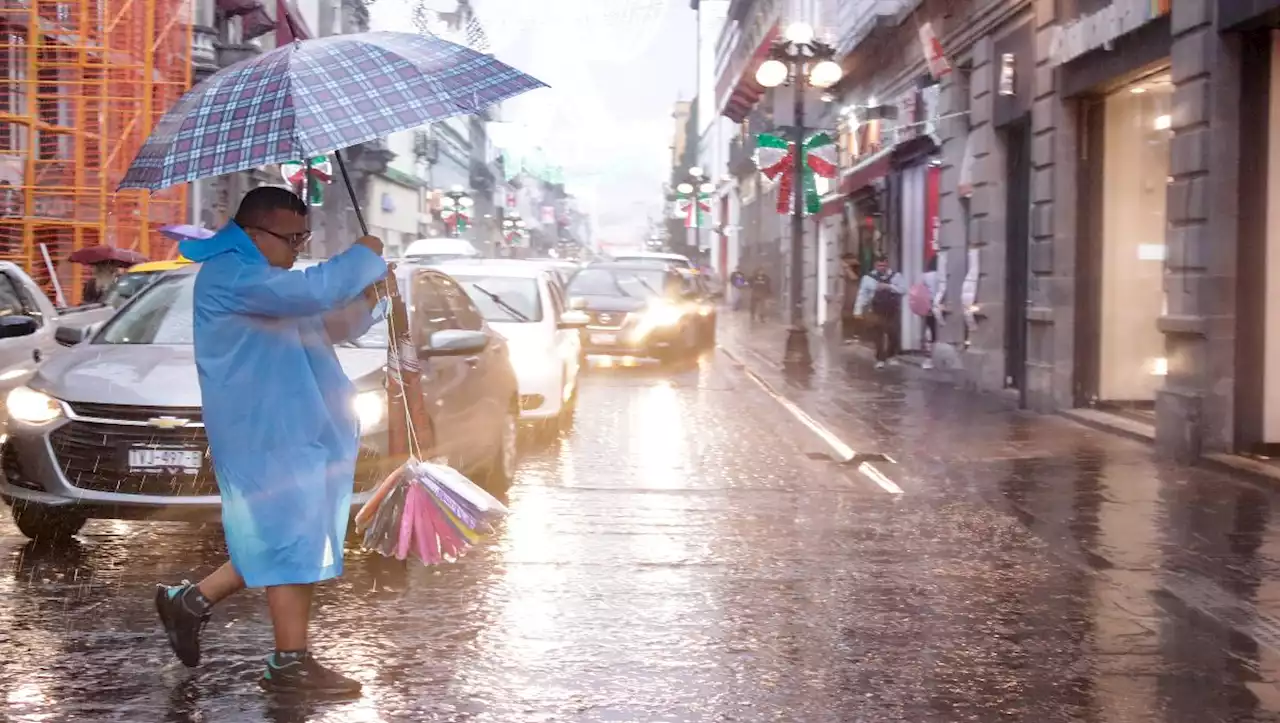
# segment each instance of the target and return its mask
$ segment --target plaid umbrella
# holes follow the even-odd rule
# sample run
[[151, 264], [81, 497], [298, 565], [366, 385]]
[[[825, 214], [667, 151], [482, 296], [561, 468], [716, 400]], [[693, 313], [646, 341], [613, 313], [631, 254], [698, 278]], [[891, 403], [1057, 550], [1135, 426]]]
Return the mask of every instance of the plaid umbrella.
[[491, 57], [433, 36], [390, 32], [372, 32], [325, 37], [292, 43], [224, 69], [189, 91], [158, 123], [121, 181], [120, 188], [160, 189], [185, 182], [328, 153], [448, 117], [479, 112], [486, 107], [545, 84]]

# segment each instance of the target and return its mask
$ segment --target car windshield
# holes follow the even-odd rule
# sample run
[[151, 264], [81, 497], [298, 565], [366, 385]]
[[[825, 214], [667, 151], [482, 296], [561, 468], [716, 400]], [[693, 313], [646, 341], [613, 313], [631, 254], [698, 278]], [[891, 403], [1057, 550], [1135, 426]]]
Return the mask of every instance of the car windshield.
[[193, 293], [195, 274], [183, 274], [162, 277], [150, 284], [134, 303], [125, 308], [111, 319], [94, 343], [107, 344], [193, 344]]
[[117, 278], [106, 296], [105, 303], [113, 307], [120, 307], [126, 301], [131, 298], [157, 278], [161, 272], [136, 272], [123, 274]]
[[[94, 343], [99, 344], [175, 345], [188, 345], [193, 343], [193, 291], [196, 274], [192, 273], [180, 274], [164, 274], [148, 285], [136, 301], [112, 317]], [[385, 348], [387, 344], [386, 322], [378, 322], [363, 336], [350, 344], [359, 348]]]
[[492, 276], [463, 276], [453, 275], [454, 279], [461, 285], [487, 322], [537, 322], [542, 320], [543, 314], [537, 280], [531, 278]]
[[603, 296], [644, 298], [661, 295], [667, 283], [667, 275], [665, 271], [656, 269], [611, 269], [590, 268], [579, 271], [571, 280], [566, 291], [571, 296]]

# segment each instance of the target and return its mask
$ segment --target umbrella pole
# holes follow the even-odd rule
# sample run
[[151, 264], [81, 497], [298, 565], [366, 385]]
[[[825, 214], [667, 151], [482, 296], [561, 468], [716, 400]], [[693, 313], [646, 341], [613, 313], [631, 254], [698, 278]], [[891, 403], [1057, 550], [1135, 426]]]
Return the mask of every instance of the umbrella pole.
[[363, 237], [369, 235], [368, 228], [363, 214], [349, 174], [340, 151], [335, 150], [334, 154], [346, 188], [352, 202], [353, 208]]

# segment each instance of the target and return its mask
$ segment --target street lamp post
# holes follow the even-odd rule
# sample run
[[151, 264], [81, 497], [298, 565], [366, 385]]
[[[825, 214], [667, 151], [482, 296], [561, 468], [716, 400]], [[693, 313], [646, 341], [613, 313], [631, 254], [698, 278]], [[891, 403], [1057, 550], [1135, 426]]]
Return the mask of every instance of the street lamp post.
[[805, 22], [793, 22], [770, 50], [768, 59], [761, 63], [756, 72], [756, 79], [763, 87], [772, 88], [787, 83], [794, 84], [794, 134], [792, 191], [790, 296], [791, 315], [783, 361], [784, 368], [806, 372], [812, 368], [812, 358], [807, 329], [804, 322], [803, 281], [803, 239], [805, 206], [803, 178], [805, 171], [804, 145], [805, 141], [804, 92], [806, 87], [825, 89], [837, 83], [842, 76], [842, 68], [833, 59], [836, 48], [816, 39], [813, 28]]
[[688, 196], [691, 206], [688, 213], [692, 214], [694, 234], [694, 250], [697, 254], [701, 254], [702, 226], [701, 197], [705, 195], [710, 199], [710, 195], [715, 191], [715, 185], [705, 180], [706, 175], [704, 170], [699, 166], [694, 166], [689, 169], [689, 174], [692, 179], [693, 183], [683, 182], [677, 186], [677, 191]]
[[468, 195], [460, 184], [456, 184], [442, 194], [447, 200], [443, 205], [443, 210], [452, 214], [454, 220], [451, 233], [453, 237], [460, 237], [460, 224], [463, 213], [474, 205], [474, 200]]

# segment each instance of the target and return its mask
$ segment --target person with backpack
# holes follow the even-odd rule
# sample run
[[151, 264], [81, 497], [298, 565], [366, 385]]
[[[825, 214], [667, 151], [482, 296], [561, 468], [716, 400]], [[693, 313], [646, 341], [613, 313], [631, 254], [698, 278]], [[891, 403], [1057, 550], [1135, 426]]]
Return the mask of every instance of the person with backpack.
[[895, 357], [899, 349], [900, 321], [900, 312], [903, 297], [907, 292], [901, 274], [890, 269], [888, 257], [883, 255], [876, 258], [873, 270], [863, 277], [860, 284], [854, 310], [855, 316], [860, 317], [869, 309], [871, 314], [870, 327], [876, 346], [876, 369], [882, 368]]
[[908, 296], [908, 305], [911, 311], [924, 319], [926, 330], [925, 348], [930, 356], [924, 360], [923, 369], [933, 369], [932, 356], [933, 345], [937, 342], [938, 320], [941, 314], [941, 281], [937, 269], [937, 256], [929, 258], [924, 275], [911, 287]]

